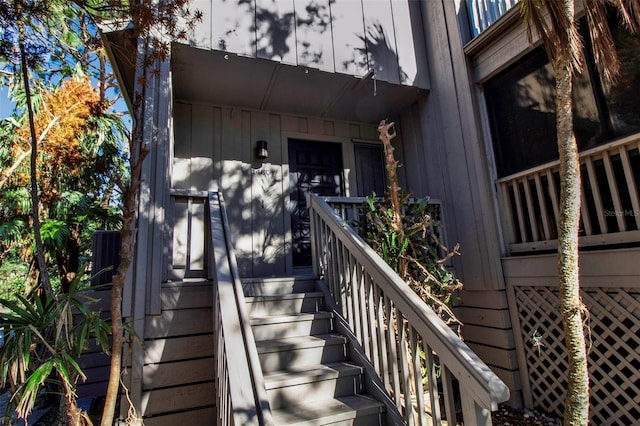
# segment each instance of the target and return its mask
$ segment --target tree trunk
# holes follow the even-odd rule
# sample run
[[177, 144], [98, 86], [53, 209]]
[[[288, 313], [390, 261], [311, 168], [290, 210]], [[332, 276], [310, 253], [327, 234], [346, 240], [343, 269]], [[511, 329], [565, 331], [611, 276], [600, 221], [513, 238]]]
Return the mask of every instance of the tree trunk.
[[[405, 239], [400, 199], [400, 188], [398, 183], [397, 172], [398, 163], [393, 155], [394, 149], [390, 141], [396, 136], [394, 127], [394, 123], [388, 123], [383, 119], [378, 126], [379, 138], [382, 141], [385, 155], [385, 166], [389, 180], [389, 196], [391, 201], [393, 213], [393, 229], [397, 235], [398, 247], [402, 247]], [[398, 273], [401, 278], [406, 279], [408, 267], [406, 259], [401, 256], [398, 259]]]
[[560, 205], [558, 229], [558, 263], [560, 312], [564, 329], [569, 368], [567, 375], [568, 385], [565, 401], [564, 425], [587, 425], [589, 408], [589, 383], [584, 330], [582, 318], [583, 307], [580, 296], [578, 252], [578, 238], [581, 198], [581, 182], [578, 149], [573, 128], [572, 97], [572, 72], [569, 63], [556, 59], [553, 63], [556, 85], [556, 111], [558, 148], [560, 161]]
[[144, 145], [142, 128], [143, 124], [143, 93], [137, 92], [134, 95], [133, 113], [134, 117], [133, 129], [130, 139], [130, 148], [129, 165], [131, 173], [129, 185], [122, 187], [123, 197], [122, 207], [123, 213], [123, 221], [121, 230], [120, 261], [117, 273], [113, 276], [111, 294], [112, 341], [111, 363], [108, 386], [102, 415], [101, 426], [112, 426], [119, 389], [122, 366], [122, 352], [125, 340], [121, 304], [127, 272], [133, 260], [136, 235], [136, 220], [138, 205], [138, 195], [141, 182], [142, 166], [149, 149]]
[[30, 164], [31, 168], [30, 172], [32, 211], [33, 230], [36, 247], [36, 257], [40, 273], [39, 278], [45, 292], [47, 294], [55, 300], [47, 269], [40, 229], [39, 212], [39, 204], [37, 180], [37, 139], [34, 118], [34, 114], [31, 101], [30, 85], [26, 54], [24, 42], [24, 32], [22, 22], [18, 18], [19, 46], [21, 61], [21, 68], [25, 91], [31, 140], [31, 159]]

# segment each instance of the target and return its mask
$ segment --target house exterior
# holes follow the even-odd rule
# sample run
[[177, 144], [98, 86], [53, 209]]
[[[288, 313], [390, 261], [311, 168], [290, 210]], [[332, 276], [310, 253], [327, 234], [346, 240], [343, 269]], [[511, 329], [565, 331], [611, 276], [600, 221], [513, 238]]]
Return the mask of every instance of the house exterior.
[[[191, 6], [204, 14], [187, 43], [173, 44], [170, 55], [145, 86], [145, 137], [151, 149], [145, 164], [139, 216], [137, 258], [122, 308], [145, 344], [133, 344], [127, 382], [132, 403], [151, 425], [201, 420], [215, 412], [211, 398], [216, 380], [213, 363], [210, 283], [202, 282], [208, 275], [205, 203], [188, 195], [212, 190], [224, 194], [239, 272], [245, 280], [310, 273], [308, 230], [304, 193], [310, 190], [325, 196], [362, 196], [385, 190], [381, 148], [375, 128], [381, 119], [393, 120], [398, 135], [394, 140], [402, 185], [413, 194], [441, 200], [445, 240], [460, 243], [462, 256], [454, 258], [452, 267], [464, 284], [458, 311], [463, 322], [465, 342], [510, 389], [510, 405], [544, 408], [561, 414], [562, 339], [554, 312], [556, 278], [554, 248], [558, 184], [549, 75], [539, 46], [528, 42], [514, 1], [506, 0], [195, 0]], [[582, 271], [585, 302], [592, 312], [594, 421], [617, 417], [622, 425], [640, 417], [633, 400], [638, 391], [639, 275], [640, 210], [638, 189], [640, 172], [638, 101], [627, 97], [638, 84], [638, 66], [621, 79], [629, 88], [594, 89], [599, 82], [595, 73], [581, 84], [577, 100], [585, 189]], [[126, 92], [131, 94], [138, 80], [121, 49], [109, 51]], [[630, 61], [638, 51], [637, 37], [619, 42]], [[112, 45], [124, 46], [125, 33], [106, 34]]]

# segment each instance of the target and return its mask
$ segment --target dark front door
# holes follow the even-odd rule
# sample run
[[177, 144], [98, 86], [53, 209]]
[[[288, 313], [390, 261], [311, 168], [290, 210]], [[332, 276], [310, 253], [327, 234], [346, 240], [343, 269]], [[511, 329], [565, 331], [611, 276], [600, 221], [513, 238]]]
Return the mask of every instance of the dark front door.
[[357, 196], [368, 196], [374, 193], [380, 198], [384, 195], [386, 188], [386, 179], [384, 165], [384, 154], [382, 145], [364, 144], [356, 144], [354, 148], [356, 167], [356, 177], [358, 185], [357, 190]]
[[289, 144], [290, 190], [290, 197], [292, 208], [291, 224], [293, 267], [311, 266], [311, 254], [310, 225], [308, 211], [306, 207], [306, 195], [309, 191], [322, 196], [342, 196], [344, 193], [342, 155], [341, 145], [337, 143], [318, 142], [290, 139]]

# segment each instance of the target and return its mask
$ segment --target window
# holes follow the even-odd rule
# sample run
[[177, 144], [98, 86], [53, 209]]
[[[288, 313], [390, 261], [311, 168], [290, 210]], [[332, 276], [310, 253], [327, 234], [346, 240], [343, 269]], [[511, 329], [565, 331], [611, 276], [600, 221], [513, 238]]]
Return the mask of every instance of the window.
[[[555, 115], [555, 83], [551, 67], [544, 52], [540, 49], [524, 58], [485, 85], [485, 93], [499, 178], [557, 159]], [[614, 32], [616, 46], [622, 65], [621, 73], [617, 81], [609, 87], [603, 86], [592, 57], [587, 57], [587, 70], [574, 80], [574, 128], [580, 151], [640, 131], [640, 37], [627, 34], [616, 25]]]
[[640, 131], [640, 36], [632, 35], [615, 25], [614, 39], [621, 64], [621, 72], [616, 82], [609, 88], [604, 88], [603, 93], [605, 97], [613, 133], [618, 136], [625, 136]]

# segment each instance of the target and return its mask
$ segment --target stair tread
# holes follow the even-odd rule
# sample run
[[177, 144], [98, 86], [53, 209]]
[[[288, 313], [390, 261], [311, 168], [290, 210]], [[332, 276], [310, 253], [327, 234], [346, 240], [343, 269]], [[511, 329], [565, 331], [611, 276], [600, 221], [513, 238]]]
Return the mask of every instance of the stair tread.
[[358, 416], [362, 416], [384, 412], [384, 405], [376, 400], [366, 395], [354, 395], [331, 399], [318, 404], [316, 400], [292, 406], [283, 407], [272, 411], [274, 423], [280, 425], [321, 425], [355, 418]]
[[254, 296], [244, 297], [248, 304], [249, 303], [260, 301], [273, 301], [286, 300], [297, 299], [314, 298], [318, 298], [323, 297], [323, 292], [303, 292], [301, 293], [290, 293], [286, 294], [266, 295]]
[[264, 340], [256, 342], [258, 353], [270, 352], [284, 350], [291, 350], [303, 348], [318, 347], [334, 344], [344, 344], [348, 341], [343, 335], [333, 334], [309, 335], [274, 339]]
[[335, 362], [333, 363], [308, 365], [269, 372], [264, 374], [265, 384], [267, 389], [271, 389], [305, 383], [342, 377], [360, 375], [363, 371], [362, 367], [348, 362]]
[[311, 275], [301, 275], [299, 276], [291, 276], [252, 278], [245, 278], [241, 279], [241, 284], [251, 284], [274, 283], [287, 283], [309, 281], [318, 281], [318, 277]]
[[333, 317], [333, 313], [326, 311], [316, 311], [318, 312], [284, 314], [280, 315], [260, 315], [251, 318], [251, 325], [259, 325], [274, 324], [292, 322], [305, 321], [317, 319], [329, 319]]

